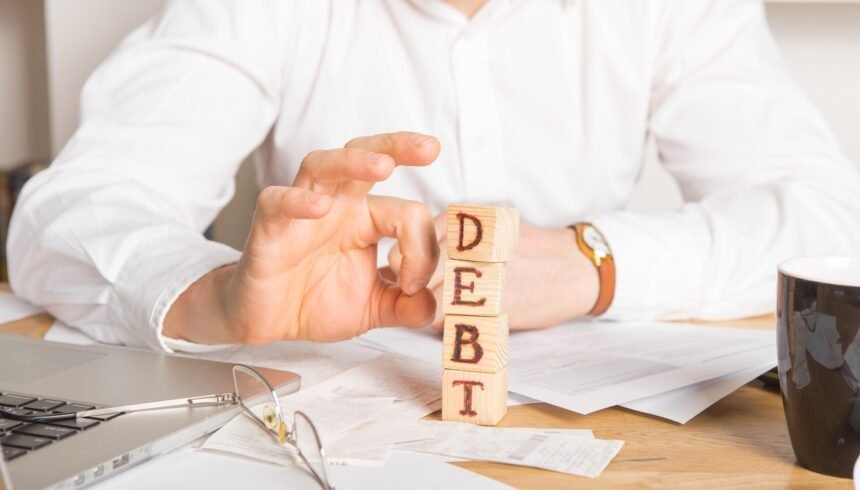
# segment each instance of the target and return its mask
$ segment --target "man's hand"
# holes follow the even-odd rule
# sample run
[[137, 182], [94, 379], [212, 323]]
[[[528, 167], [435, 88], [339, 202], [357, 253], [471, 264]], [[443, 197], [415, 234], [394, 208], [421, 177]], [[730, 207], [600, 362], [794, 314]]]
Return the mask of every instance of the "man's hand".
[[[599, 290], [599, 279], [595, 266], [579, 251], [574, 231], [567, 228], [542, 228], [521, 224], [517, 258], [506, 264], [502, 309], [509, 317], [509, 328], [514, 329], [533, 329], [549, 327], [570, 319], [587, 314], [596, 302]], [[446, 259], [446, 215], [437, 216], [434, 221], [442, 256], [428, 286], [434, 293], [438, 306], [433, 325], [440, 328], [444, 318], [442, 312], [442, 298], [444, 263]], [[390, 278], [398, 277], [401, 270], [404, 256], [399, 241], [389, 252]]]
[[[176, 301], [165, 318], [164, 335], [200, 343], [236, 342], [258, 344], [283, 339], [333, 341], [350, 338], [378, 326], [422, 326], [432, 320], [435, 307], [433, 292], [426, 287], [438, 262], [439, 250], [431, 214], [423, 204], [394, 198], [367, 195], [374, 183], [389, 178], [397, 165], [424, 166], [434, 161], [441, 150], [437, 140], [429, 136], [404, 132], [356, 138], [341, 149], [314, 151], [305, 157], [292, 187], [267, 187], [259, 196], [248, 241], [239, 263], [213, 271], [190, 286]], [[383, 237], [396, 238], [403, 252], [398, 284], [383, 279], [376, 266], [377, 242]]]

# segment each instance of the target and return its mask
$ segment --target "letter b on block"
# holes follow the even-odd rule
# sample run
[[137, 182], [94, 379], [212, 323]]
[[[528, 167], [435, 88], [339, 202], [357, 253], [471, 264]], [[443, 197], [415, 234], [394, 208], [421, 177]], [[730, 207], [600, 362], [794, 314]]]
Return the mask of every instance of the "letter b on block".
[[447, 253], [450, 258], [461, 260], [484, 262], [506, 262], [512, 259], [516, 253], [519, 230], [519, 216], [516, 209], [484, 206], [464, 205], [452, 205], [448, 207], [447, 220]]
[[494, 317], [482, 317], [447, 315], [444, 322], [443, 345], [443, 368], [469, 371], [493, 373], [499, 371], [507, 365], [509, 332], [506, 315]]

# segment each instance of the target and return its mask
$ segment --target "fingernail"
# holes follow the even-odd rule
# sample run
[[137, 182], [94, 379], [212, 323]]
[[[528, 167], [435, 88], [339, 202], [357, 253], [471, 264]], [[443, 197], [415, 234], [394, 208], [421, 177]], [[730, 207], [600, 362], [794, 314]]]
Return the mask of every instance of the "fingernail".
[[315, 205], [319, 204], [324, 198], [325, 194], [318, 193], [314, 192], [310, 192], [306, 194], [306, 198], [308, 202]]
[[414, 134], [411, 138], [413, 143], [419, 146], [423, 146], [432, 142], [434, 138], [421, 134]]
[[410, 283], [406, 291], [410, 296], [416, 294], [422, 290], [426, 287], [426, 282], [422, 280], [417, 280]]

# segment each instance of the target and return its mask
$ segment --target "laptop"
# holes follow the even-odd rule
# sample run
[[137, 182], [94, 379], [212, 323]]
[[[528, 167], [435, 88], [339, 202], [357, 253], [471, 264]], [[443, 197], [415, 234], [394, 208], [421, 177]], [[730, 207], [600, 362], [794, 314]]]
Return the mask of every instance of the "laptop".
[[8, 473], [5, 466], [5, 461], [0, 457], [0, 490], [12, 490], [11, 482], [8, 477]]
[[[231, 364], [194, 359], [141, 350], [110, 346], [81, 346], [34, 340], [9, 334], [0, 334], [0, 410], [49, 414], [234, 392]], [[64, 420], [42, 424], [29, 424], [0, 417], [0, 441], [9, 479], [16, 490], [51, 488], [82, 488], [164, 453], [180, 447], [216, 430], [241, 412], [237, 405], [228, 405], [176, 408]], [[265, 369], [258, 369], [278, 391], [286, 394], [299, 388], [301, 378], [295, 373]]]

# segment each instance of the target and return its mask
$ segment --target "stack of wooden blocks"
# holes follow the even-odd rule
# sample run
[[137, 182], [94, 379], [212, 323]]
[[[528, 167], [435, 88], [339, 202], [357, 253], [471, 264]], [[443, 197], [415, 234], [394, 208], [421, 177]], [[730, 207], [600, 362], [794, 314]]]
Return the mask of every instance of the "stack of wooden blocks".
[[516, 209], [481, 206], [453, 205], [448, 208], [447, 221], [447, 253], [449, 258], [445, 265], [443, 304], [444, 318], [442, 420], [468, 422], [484, 425], [495, 425], [506, 415], [508, 387], [507, 357], [509, 334], [507, 318], [502, 309], [505, 266], [515, 255], [519, 233], [519, 217]]

